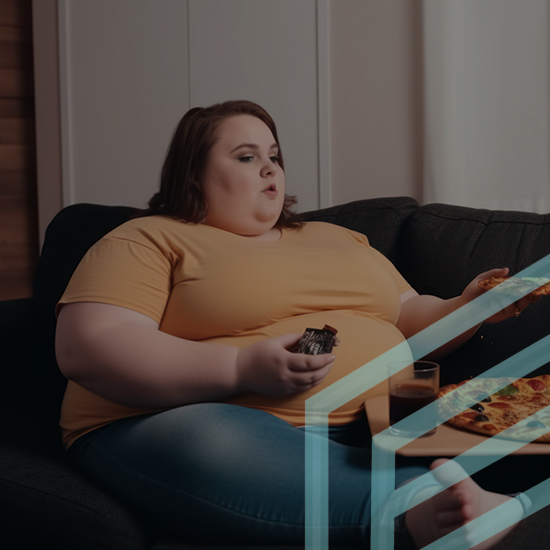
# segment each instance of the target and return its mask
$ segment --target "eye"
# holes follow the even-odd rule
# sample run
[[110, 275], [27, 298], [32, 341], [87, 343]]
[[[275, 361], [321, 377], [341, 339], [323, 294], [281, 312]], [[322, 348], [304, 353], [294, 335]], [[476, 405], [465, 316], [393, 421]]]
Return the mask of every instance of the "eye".
[[253, 156], [242, 156], [244, 157], [239, 157], [238, 161], [245, 163], [251, 162], [254, 158]]
[[269, 158], [272, 159], [270, 160], [274, 163], [278, 163], [279, 161], [279, 156], [273, 156]]

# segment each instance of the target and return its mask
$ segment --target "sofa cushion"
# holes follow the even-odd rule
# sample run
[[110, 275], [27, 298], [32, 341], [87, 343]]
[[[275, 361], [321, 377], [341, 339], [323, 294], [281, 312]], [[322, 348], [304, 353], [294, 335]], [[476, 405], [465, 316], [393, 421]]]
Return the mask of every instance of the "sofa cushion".
[[[550, 214], [546, 215], [509, 211], [494, 211], [438, 204], [429, 204], [421, 207], [405, 221], [402, 242], [404, 253], [400, 267], [404, 276], [419, 293], [429, 293], [445, 298], [459, 295], [467, 284], [480, 273], [498, 267], [509, 267], [512, 275], [550, 253]], [[519, 317], [496, 324], [485, 324], [469, 342], [442, 362], [447, 367], [442, 369], [442, 383], [455, 382], [477, 375], [550, 333], [550, 299], [542, 299], [522, 313]], [[550, 365], [546, 365], [535, 372], [550, 372]]]
[[0, 439], [0, 513], [2, 528], [0, 534], [0, 542], [13, 543], [2, 547], [9, 548], [23, 548], [25, 543], [34, 543], [31, 548], [43, 548], [97, 550], [143, 550], [148, 547], [137, 521], [122, 506], [106, 495], [93, 487], [69, 466], [66, 461], [5, 442]]

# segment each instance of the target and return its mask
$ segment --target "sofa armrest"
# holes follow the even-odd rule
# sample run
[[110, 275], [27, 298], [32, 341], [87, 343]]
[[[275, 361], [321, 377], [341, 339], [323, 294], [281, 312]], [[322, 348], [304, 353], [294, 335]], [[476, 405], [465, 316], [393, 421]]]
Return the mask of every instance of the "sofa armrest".
[[0, 547], [2, 542], [13, 543], [5, 548], [23, 548], [23, 542], [34, 543], [33, 548], [43, 548], [95, 550], [99, 549], [144, 550], [147, 546], [144, 533], [137, 521], [123, 506], [95, 487], [77, 472], [65, 457], [47, 455], [0, 440]]
[[34, 300], [30, 298], [0, 301], [0, 402], [5, 406], [13, 401], [14, 390], [19, 384], [21, 371], [28, 369], [31, 359], [31, 345], [35, 320]]
[[34, 302], [33, 298], [21, 298], [23, 299], [6, 300], [0, 301], [0, 342], [8, 342], [8, 339], [21, 332], [29, 329], [32, 325], [33, 320]]

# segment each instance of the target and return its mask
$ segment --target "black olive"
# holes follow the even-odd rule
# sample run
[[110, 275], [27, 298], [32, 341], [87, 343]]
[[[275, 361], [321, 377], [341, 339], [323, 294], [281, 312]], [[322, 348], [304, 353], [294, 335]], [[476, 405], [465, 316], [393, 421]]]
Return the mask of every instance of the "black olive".
[[483, 414], [479, 414], [475, 417], [475, 421], [478, 422], [488, 422], [489, 420], [489, 418], [485, 415]]
[[478, 401], [481, 402], [491, 402], [492, 400], [490, 396], [485, 395], [481, 394], [483, 395], [478, 396]]
[[534, 428], [536, 427], [541, 428], [545, 428], [545, 425], [541, 422], [537, 420], [535, 420], [530, 422], [526, 425], [529, 427], [533, 427]]
[[484, 406], [478, 403], [473, 405], [470, 408], [475, 411], [479, 413], [482, 413], [484, 410]]

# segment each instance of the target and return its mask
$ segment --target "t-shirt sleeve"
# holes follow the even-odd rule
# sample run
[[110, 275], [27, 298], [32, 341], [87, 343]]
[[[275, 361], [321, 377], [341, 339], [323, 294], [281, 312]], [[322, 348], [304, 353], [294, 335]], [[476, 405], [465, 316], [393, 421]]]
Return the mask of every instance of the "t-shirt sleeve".
[[170, 294], [172, 266], [170, 260], [159, 251], [147, 245], [130, 240], [113, 237], [104, 237], [89, 250], [76, 269], [56, 309], [57, 315], [64, 304], [83, 302], [97, 302], [125, 307], [146, 315], [160, 323]]

